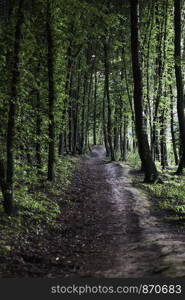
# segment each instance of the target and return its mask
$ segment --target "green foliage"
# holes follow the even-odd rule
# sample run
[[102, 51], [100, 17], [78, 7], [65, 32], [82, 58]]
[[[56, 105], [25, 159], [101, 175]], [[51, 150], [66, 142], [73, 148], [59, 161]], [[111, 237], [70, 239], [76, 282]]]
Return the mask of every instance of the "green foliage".
[[176, 215], [176, 217], [171, 219], [178, 220], [183, 220], [184, 217], [185, 219], [185, 186], [184, 184], [185, 180], [185, 176], [182, 176], [180, 179], [179, 176], [170, 174], [169, 172], [165, 172], [162, 177], [165, 183], [161, 184], [154, 184], [150, 185], [146, 184], [139, 184], [139, 186], [145, 189], [151, 193], [153, 197], [156, 197], [157, 202], [160, 208], [171, 212]]
[[[54, 104], [53, 110], [55, 135], [54, 141], [55, 147], [55, 160], [57, 179], [53, 184], [45, 183], [47, 176], [48, 161], [49, 127], [51, 123], [48, 112], [49, 101], [48, 68], [47, 17], [47, 1], [39, 0], [30, 2], [27, 9], [23, 7], [24, 19], [21, 33], [18, 69], [19, 79], [16, 83], [17, 93], [16, 97], [15, 136], [13, 148], [15, 171], [14, 182], [16, 203], [21, 207], [20, 214], [24, 217], [24, 211], [36, 219], [52, 221], [57, 215], [59, 208], [55, 201], [51, 210], [50, 196], [60, 197], [60, 192], [70, 183], [73, 161], [69, 156], [62, 160], [57, 157], [60, 137], [65, 135], [64, 152], [71, 154], [81, 153], [84, 147], [88, 152], [88, 143], [92, 144], [94, 123], [98, 142], [103, 142], [106, 131], [111, 123], [112, 142], [116, 134], [116, 160], [119, 159], [124, 136], [127, 162], [135, 168], [140, 168], [140, 160], [137, 150], [135, 131], [134, 126], [133, 85], [130, 40], [131, 33], [130, 26], [129, 1], [102, 1], [58, 0], [50, 1], [51, 27], [53, 46], [53, 52]], [[174, 18], [173, 14], [174, 1], [140, 1], [140, 38], [143, 81], [144, 111], [148, 138], [152, 147], [152, 137], [154, 126], [158, 138], [159, 158], [160, 162], [155, 163], [162, 173], [162, 140], [166, 147], [168, 164], [174, 167], [174, 157], [170, 127], [173, 114], [173, 127], [177, 151], [179, 154], [179, 133], [176, 103], [176, 88], [174, 66]], [[6, 158], [8, 108], [9, 101], [12, 65], [17, 17], [18, 1], [12, 2], [12, 9], [9, 24], [0, 24], [0, 153]], [[155, 185], [150, 188], [160, 198], [167, 197], [170, 202], [177, 192], [178, 185], [173, 186], [172, 178], [168, 178], [169, 181], [162, 186]], [[104, 45], [105, 39], [109, 40], [108, 58], [109, 70], [110, 107], [104, 93], [105, 89], [105, 60]], [[95, 98], [95, 72], [98, 76], [96, 107], [94, 106]], [[68, 149], [71, 140], [77, 139], [74, 149]], [[184, 58], [175, 60], [177, 64], [181, 63], [184, 72]], [[183, 192], [178, 192], [179, 198], [183, 198]], [[183, 205], [174, 209], [184, 210]], [[103, 98], [105, 103], [103, 118]], [[85, 145], [81, 146], [83, 139]]]
[[127, 155], [127, 160], [128, 164], [135, 168], [140, 168], [141, 164], [141, 163], [138, 152], [129, 152]]
[[42, 230], [43, 232], [45, 225], [55, 229], [56, 220], [62, 213], [62, 204], [65, 203], [68, 205], [72, 204], [65, 201], [64, 194], [66, 190], [70, 185], [72, 176], [75, 170], [78, 159], [71, 157], [67, 157], [62, 160], [59, 160], [59, 164], [57, 165], [55, 182], [53, 184], [43, 181], [38, 183], [37, 177], [34, 173], [34, 168], [32, 171], [28, 170], [28, 174], [24, 172], [21, 177], [21, 168], [19, 165], [19, 171], [16, 178], [16, 186], [15, 193], [16, 203], [19, 209], [19, 217], [6, 217], [3, 211], [2, 198], [1, 196], [0, 212], [1, 216], [0, 227], [1, 236], [0, 241], [0, 254], [4, 255], [11, 251], [12, 243], [22, 235], [29, 235], [29, 232], [34, 232], [38, 235]]

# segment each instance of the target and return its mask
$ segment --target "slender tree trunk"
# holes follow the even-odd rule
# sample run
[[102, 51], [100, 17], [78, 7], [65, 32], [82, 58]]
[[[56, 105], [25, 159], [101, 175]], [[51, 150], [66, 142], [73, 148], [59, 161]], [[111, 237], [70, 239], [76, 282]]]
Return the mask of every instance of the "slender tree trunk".
[[151, 42], [152, 32], [154, 20], [155, 8], [155, 4], [156, 3], [152, 2], [151, 9], [151, 16], [149, 16], [148, 25], [148, 37], [147, 48], [146, 67], [146, 95], [147, 103], [148, 107], [147, 108], [149, 117], [150, 135], [150, 144], [151, 152], [153, 151], [152, 142], [152, 113], [150, 97], [150, 58]]
[[146, 129], [144, 126], [143, 113], [143, 90], [142, 75], [140, 59], [139, 31], [139, 4], [138, 0], [131, 0], [130, 3], [131, 28], [131, 42], [132, 64], [133, 71], [134, 89], [134, 99], [135, 119], [136, 131], [138, 143], [139, 153], [144, 170], [145, 176], [145, 182], [155, 182], [158, 178], [158, 173], [155, 165], [152, 159], [152, 156], [150, 151]]
[[114, 120], [114, 148], [115, 154], [117, 154], [119, 146], [119, 99], [116, 99], [115, 102]]
[[126, 161], [127, 144], [127, 134], [128, 122], [128, 118], [126, 114], [127, 113], [124, 113], [123, 122], [123, 126], [121, 121], [120, 134], [120, 149], [121, 155], [120, 160], [125, 161]]
[[69, 153], [68, 150], [68, 138], [66, 130], [64, 132], [64, 147], [67, 154]]
[[181, 13], [182, 5], [183, 1], [179, 0], [174, 0], [174, 18], [175, 40], [175, 54], [174, 52], [175, 60], [175, 74], [176, 78], [177, 96], [177, 109], [179, 125], [180, 139], [180, 146], [182, 154], [181, 157], [177, 172], [177, 174], [182, 174], [185, 163], [185, 122], [184, 105], [183, 84], [182, 78], [181, 61], [181, 24], [182, 20], [181, 17]]
[[66, 97], [63, 104], [64, 106], [62, 112], [62, 117], [61, 115], [62, 120], [61, 125], [61, 131], [62, 131], [59, 136], [59, 156], [61, 156], [65, 150], [67, 154], [68, 152], [67, 133], [67, 125], [68, 115], [68, 111], [67, 109], [70, 102], [70, 87], [71, 77], [72, 59], [72, 42], [70, 39], [69, 47], [68, 47], [66, 55], [67, 55], [67, 67], [66, 65], [67, 72], [65, 84], [65, 93]]
[[123, 139], [123, 155], [122, 157], [123, 161], [126, 161], [127, 145], [127, 138], [128, 122], [128, 118], [125, 114], [124, 119], [124, 124]]
[[19, 56], [21, 44], [21, 31], [24, 20], [23, 9], [23, 0], [20, 0], [19, 3], [18, 14], [16, 28], [15, 32], [14, 49], [14, 53], [12, 65], [11, 76], [12, 76], [11, 81], [9, 107], [8, 121], [7, 134], [7, 160], [6, 189], [4, 193], [4, 206], [5, 212], [9, 215], [13, 215], [15, 210], [14, 197], [13, 189], [14, 173], [14, 160], [15, 126], [16, 105], [17, 99], [17, 92], [19, 77]]
[[104, 47], [105, 71], [105, 88], [107, 103], [108, 113], [107, 132], [108, 141], [110, 150], [111, 160], [114, 161], [115, 161], [115, 157], [112, 140], [112, 112], [110, 95], [109, 86], [110, 65], [109, 60], [109, 47], [110, 40], [109, 42], [109, 37], [107, 36], [105, 41], [104, 43]]
[[80, 154], [83, 154], [84, 153], [84, 149], [85, 133], [85, 119], [86, 103], [86, 97], [88, 80], [86, 72], [86, 70], [84, 76], [83, 96], [81, 112], [81, 137], [80, 150]]
[[177, 148], [175, 135], [174, 126], [174, 116], [173, 101], [173, 97], [172, 86], [170, 86], [171, 100], [170, 106], [171, 116], [170, 124], [171, 130], [172, 141], [173, 149], [175, 164], [178, 165], [179, 161], [178, 155], [177, 152]]
[[36, 145], [36, 155], [37, 167], [39, 171], [41, 168], [41, 140], [40, 142], [41, 134], [41, 123], [42, 123], [40, 108], [41, 108], [40, 105], [40, 93], [38, 89], [36, 93], [37, 101], [37, 109], [36, 116], [37, 114], [36, 119], [36, 134], [37, 138]]
[[160, 160], [159, 141], [158, 129], [157, 127], [159, 119], [158, 118], [158, 112], [161, 99], [161, 97], [163, 90], [163, 75], [165, 67], [166, 59], [166, 45], [167, 31], [168, 9], [168, 0], [164, 0], [166, 1], [163, 1], [163, 7], [164, 17], [162, 18], [162, 22], [160, 22], [160, 18], [158, 16], [159, 12], [159, 8], [157, 2], [156, 5], [156, 13], [157, 17], [156, 20], [157, 32], [158, 32], [157, 36], [157, 40], [158, 42], [156, 52], [157, 50], [157, 56], [158, 54], [156, 61], [157, 68], [156, 72], [158, 76], [158, 82], [157, 93], [155, 101], [154, 116], [153, 121], [152, 142], [153, 155], [154, 159]]
[[[130, 90], [129, 87], [128, 76], [127, 72], [127, 68], [125, 56], [125, 51], [123, 46], [121, 54], [123, 67], [121, 74], [121, 82], [123, 79], [124, 78], [125, 82], [127, 94], [130, 106], [132, 118], [132, 129], [133, 145], [133, 150], [135, 153], [136, 149], [135, 132], [135, 118], [134, 114], [133, 103]], [[125, 76], [123, 78], [123, 73], [124, 75]]]
[[160, 144], [161, 152], [161, 165], [164, 170], [168, 165], [167, 154], [166, 133], [166, 126], [165, 115], [166, 111], [164, 107], [161, 113], [160, 120], [161, 129], [160, 130], [160, 142], [161, 146]]
[[103, 129], [104, 141], [104, 142], [106, 150], [106, 156], [108, 157], [110, 155], [110, 151], [108, 143], [107, 133], [106, 118], [106, 94], [105, 85], [104, 87], [103, 103], [102, 114]]
[[90, 103], [92, 90], [93, 78], [93, 72], [92, 70], [90, 77], [89, 89], [88, 93], [87, 106], [87, 112], [86, 127], [85, 143], [85, 147], [87, 149], [85, 150], [90, 149], [89, 144], [89, 131], [90, 127], [89, 129], [90, 125]]
[[95, 77], [94, 92], [94, 107], [93, 122], [93, 144], [95, 145], [97, 144], [96, 137], [96, 122], [97, 106], [97, 73], [95, 70]]
[[[6, 189], [7, 191], [6, 178], [6, 172], [5, 163], [5, 159], [3, 159], [3, 155], [0, 159], [0, 183], [3, 197], [4, 203], [3, 201], [5, 212], [7, 213], [10, 215], [12, 214], [13, 210], [13, 208], [10, 213], [7, 212], [6, 208], [7, 206], [6, 202], [5, 204], [6, 198], [6, 193], [7, 195]], [[12, 204], [14, 204], [13, 201]]]
[[72, 151], [73, 155], [76, 154], [77, 148], [77, 140], [78, 124], [79, 107], [80, 90], [81, 80], [81, 74], [78, 74], [78, 76], [77, 91], [75, 95], [75, 101], [74, 106], [72, 111], [73, 111], [73, 140], [72, 138], [73, 146], [72, 145], [73, 150]]
[[134, 118], [134, 114], [133, 105], [131, 94], [129, 87], [128, 77], [127, 73], [127, 69], [125, 57], [125, 51], [123, 46], [122, 50], [121, 55], [123, 67], [121, 73], [121, 82], [124, 78], [125, 81], [126, 89], [129, 102], [132, 115], [132, 121], [135, 122]]
[[60, 133], [59, 137], [58, 148], [58, 154], [60, 158], [63, 154], [64, 152], [64, 133], [62, 133], [64, 132]]
[[[127, 144], [128, 140], [127, 139], [127, 134], [128, 120], [128, 116], [126, 115], [128, 110], [128, 109], [124, 102], [124, 108], [123, 106], [123, 102], [122, 95], [120, 95], [119, 106], [119, 112], [120, 132], [120, 160], [124, 161], [126, 160]], [[122, 83], [125, 78], [126, 89], [131, 111], [132, 119], [132, 123], [134, 123], [134, 115], [132, 98], [131, 98], [128, 80], [127, 76], [127, 72], [126, 65], [124, 48], [123, 47], [121, 52], [122, 62], [122, 67], [120, 77], [121, 75], [121, 81]]]
[[120, 160], [123, 160], [124, 155], [123, 151], [124, 153], [123, 148], [123, 104], [122, 95], [120, 95], [119, 100], [119, 136], [120, 144], [119, 142], [120, 150]]
[[68, 106], [68, 149], [71, 154], [72, 150], [72, 129], [73, 125], [72, 120], [73, 122], [72, 113], [72, 105], [73, 105], [72, 101], [72, 97], [73, 81], [73, 74], [71, 74], [70, 79], [69, 93]]
[[71, 74], [71, 46], [69, 46], [67, 53], [68, 60], [67, 67], [67, 73], [65, 85], [65, 93], [66, 97], [63, 104], [64, 106], [62, 112], [61, 119], [62, 117], [61, 128], [61, 132], [59, 135], [59, 141], [58, 152], [60, 157], [64, 152], [69, 153], [68, 144], [68, 125], [72, 123], [69, 122], [69, 114], [70, 96], [70, 86]]
[[47, 33], [48, 53], [48, 92], [49, 108], [48, 112], [49, 122], [49, 142], [48, 163], [48, 181], [53, 181], [54, 177], [55, 159], [55, 127], [54, 112], [55, 94], [54, 73], [54, 46], [52, 28], [51, 11], [50, 4], [50, 0], [47, 0], [47, 25], [46, 23], [47, 29]]

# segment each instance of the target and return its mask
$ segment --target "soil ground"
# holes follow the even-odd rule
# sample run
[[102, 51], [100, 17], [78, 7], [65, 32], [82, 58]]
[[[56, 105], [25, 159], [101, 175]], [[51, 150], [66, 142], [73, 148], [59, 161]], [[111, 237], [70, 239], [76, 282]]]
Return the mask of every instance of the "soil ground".
[[110, 278], [167, 277], [185, 277], [185, 225], [177, 225], [167, 222], [164, 218], [164, 213], [157, 207], [155, 199], [151, 199], [143, 192], [132, 186], [129, 168], [116, 163], [111, 163], [106, 161], [104, 148], [96, 145], [93, 149], [91, 156], [81, 158], [70, 188], [63, 197], [74, 205], [63, 205], [61, 216], [58, 220], [58, 225], [55, 229], [47, 231], [41, 236], [37, 236], [31, 240], [27, 247], [18, 247], [5, 263], [3, 277], [70, 277], [74, 276], [87, 277]]

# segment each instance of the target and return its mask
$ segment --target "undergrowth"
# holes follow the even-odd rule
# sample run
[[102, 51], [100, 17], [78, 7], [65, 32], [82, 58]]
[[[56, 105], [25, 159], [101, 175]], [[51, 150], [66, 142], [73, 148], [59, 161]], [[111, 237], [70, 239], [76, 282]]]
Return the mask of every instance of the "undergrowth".
[[[160, 208], [164, 210], [166, 210], [167, 216], [168, 219], [177, 221], [184, 220], [185, 220], [185, 175], [183, 175], [179, 176], [174, 174], [175, 169], [173, 169], [167, 170], [169, 169], [165, 170], [164, 171], [160, 170], [160, 176], [163, 182], [163, 184], [151, 184], [139, 183], [139, 185], [137, 180], [137, 185], [138, 185], [146, 190], [150, 192], [151, 195], [155, 198], [157, 198], [157, 202]], [[170, 215], [168, 214], [171, 213]]]
[[[156, 162], [156, 165], [159, 172], [160, 177], [164, 183], [149, 184], [143, 183], [143, 176], [141, 172], [137, 172], [133, 180], [133, 184], [145, 190], [151, 194], [153, 198], [156, 198], [158, 206], [163, 210], [166, 211], [166, 218], [176, 221], [181, 221], [185, 220], [185, 174], [181, 175], [175, 175], [176, 168], [177, 167], [171, 164], [171, 168], [166, 168], [168, 169], [163, 170], [159, 162]], [[131, 153], [127, 155], [127, 162], [128, 166], [136, 170], [140, 170], [141, 165], [139, 157], [137, 153]]]
[[18, 166], [16, 172], [15, 197], [16, 204], [19, 210], [19, 215], [15, 217], [9, 217], [3, 212], [2, 195], [0, 198], [0, 230], [1, 234], [0, 241], [0, 254], [4, 255], [11, 250], [12, 244], [15, 240], [22, 238], [26, 235], [28, 236], [32, 234], [39, 235], [43, 232], [45, 227], [54, 227], [58, 216], [62, 213], [62, 205], [66, 202], [62, 195], [65, 190], [69, 187], [78, 159], [73, 157], [68, 156], [58, 162], [56, 169], [56, 174], [54, 183], [46, 182], [44, 175], [40, 175], [41, 179], [39, 182], [36, 171], [35, 169], [30, 167], [23, 171], [21, 166]]

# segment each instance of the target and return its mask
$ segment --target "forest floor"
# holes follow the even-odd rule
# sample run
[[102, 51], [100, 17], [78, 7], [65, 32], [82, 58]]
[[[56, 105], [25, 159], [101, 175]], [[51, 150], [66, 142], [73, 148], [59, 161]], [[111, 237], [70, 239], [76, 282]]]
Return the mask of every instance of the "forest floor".
[[185, 226], [167, 221], [164, 217], [164, 212], [156, 205], [156, 199], [152, 199], [143, 191], [133, 186], [132, 181], [133, 173], [128, 166], [122, 166], [118, 163], [113, 163], [106, 161], [104, 148], [100, 146], [95, 146], [90, 157], [81, 157], [70, 187], [63, 197], [71, 204], [62, 206], [62, 213], [58, 220], [58, 226], [32, 238], [27, 246], [19, 246], [3, 263], [4, 271], [0, 273], [2, 277], [45, 277], [49, 278], [78, 276], [83, 277], [114, 278], [118, 277], [122, 278], [153, 277], [185, 277]]

